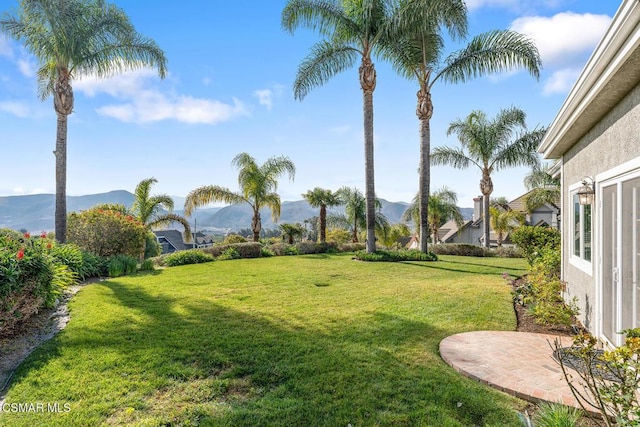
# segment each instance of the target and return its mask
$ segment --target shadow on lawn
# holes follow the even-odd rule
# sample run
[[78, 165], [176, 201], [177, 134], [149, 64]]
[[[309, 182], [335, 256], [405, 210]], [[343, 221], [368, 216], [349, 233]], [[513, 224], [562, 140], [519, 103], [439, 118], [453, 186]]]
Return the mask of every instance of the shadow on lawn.
[[[94, 286], [105, 286], [131, 314], [82, 332], [83, 340], [65, 341], [64, 345], [118, 352], [118, 363], [103, 373], [105, 367], [96, 367], [96, 381], [109, 381], [108, 375], [135, 377], [139, 380], [165, 384], [165, 389], [144, 397], [147, 410], [153, 412], [154, 401], [198, 384], [203, 384], [203, 390], [184, 396], [172, 396], [176, 401], [163, 402], [165, 407], [183, 405], [178, 418], [170, 420], [173, 425], [188, 421], [229, 425], [332, 425], [484, 425], [489, 414], [495, 420], [510, 419], [514, 416], [508, 408], [486, 397], [489, 391], [449, 369], [437, 354], [438, 342], [449, 333], [424, 322], [414, 321], [394, 314], [379, 312], [364, 313], [323, 324], [304, 324], [305, 316], [280, 319], [257, 314], [249, 305], [241, 311], [210, 302], [150, 294], [138, 287], [111, 280]], [[36, 366], [56, 357], [59, 340], [54, 340], [47, 350], [31, 363]], [[123, 408], [114, 407], [119, 422], [136, 423], [136, 419], [127, 419]], [[212, 403], [226, 406], [227, 410], [219, 413], [194, 408], [211, 407]], [[20, 373], [28, 376], [28, 369]]]
[[[486, 265], [473, 263], [446, 260], [444, 261], [418, 263], [407, 261], [400, 261], [402, 264], [438, 270], [443, 270], [462, 273], [488, 275], [501, 275], [504, 271], [522, 270], [523, 274], [527, 270], [524, 268], [518, 268], [503, 266]], [[459, 268], [448, 267], [443, 265], [444, 263], [449, 264], [458, 264]], [[469, 268], [465, 268], [465, 266], [469, 266]]]

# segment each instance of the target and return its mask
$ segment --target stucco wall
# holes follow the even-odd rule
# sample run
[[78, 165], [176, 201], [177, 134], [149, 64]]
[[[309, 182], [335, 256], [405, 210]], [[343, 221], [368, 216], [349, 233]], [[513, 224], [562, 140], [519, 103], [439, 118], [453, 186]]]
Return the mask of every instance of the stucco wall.
[[[564, 154], [562, 174], [563, 196], [562, 230], [563, 236], [563, 278], [567, 285], [567, 296], [571, 298], [576, 297], [581, 312], [580, 317], [583, 324], [593, 332], [594, 323], [597, 319], [593, 319], [596, 297], [596, 279], [593, 267], [597, 261], [597, 248], [594, 252], [591, 275], [571, 264], [570, 259], [571, 230], [573, 210], [568, 188], [578, 183], [586, 176], [594, 177], [636, 157], [640, 156], [640, 85], [638, 85], [574, 146]], [[596, 225], [599, 220], [598, 203], [593, 205], [592, 227], [594, 240], [596, 237]]]

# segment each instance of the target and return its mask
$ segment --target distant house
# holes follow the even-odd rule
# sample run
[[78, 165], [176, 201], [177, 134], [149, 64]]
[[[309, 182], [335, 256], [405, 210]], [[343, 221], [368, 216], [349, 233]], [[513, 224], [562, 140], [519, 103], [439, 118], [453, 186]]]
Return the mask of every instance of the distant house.
[[[484, 245], [484, 232], [483, 197], [479, 196], [473, 199], [474, 203], [474, 211], [472, 219], [464, 222], [460, 227], [453, 221], [449, 221], [440, 227], [438, 235], [439, 243], [460, 243], [476, 245]], [[529, 213], [526, 208], [526, 199], [529, 193], [526, 193], [508, 203], [505, 208], [514, 210], [522, 213], [525, 217], [525, 224], [535, 226], [547, 226], [557, 228], [559, 227], [559, 220], [560, 208], [555, 204], [545, 204], [535, 209]], [[497, 236], [492, 230], [490, 233], [490, 247], [497, 247]], [[508, 233], [503, 239], [503, 245], [506, 246], [512, 245]]]
[[178, 251], [197, 248], [203, 248], [213, 246], [214, 242], [212, 236], [206, 235], [200, 232], [193, 234], [193, 232], [191, 242], [185, 243], [183, 238], [183, 234], [181, 231], [172, 229], [173, 230], [157, 230], [153, 232], [156, 236], [158, 242], [162, 248], [162, 254], [172, 253]]
[[636, 0], [623, 0], [606, 33], [589, 60], [549, 128], [538, 150], [547, 159], [558, 159], [562, 193], [562, 278], [566, 285], [565, 299], [577, 298], [582, 324], [595, 336], [611, 346], [621, 345], [624, 339], [621, 330], [640, 327], [640, 2]]

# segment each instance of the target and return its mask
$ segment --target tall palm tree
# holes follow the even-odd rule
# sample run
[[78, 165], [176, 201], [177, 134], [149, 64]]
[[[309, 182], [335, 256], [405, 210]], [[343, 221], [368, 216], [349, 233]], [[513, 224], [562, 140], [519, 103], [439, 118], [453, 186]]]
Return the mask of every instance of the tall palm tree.
[[360, 85], [363, 92], [365, 165], [367, 252], [375, 252], [375, 210], [373, 107], [373, 95], [376, 85], [376, 72], [371, 56], [384, 47], [386, 34], [385, 27], [390, 11], [387, 0], [363, 0], [355, 1], [333, 0], [289, 0], [282, 13], [282, 25], [285, 30], [292, 32], [301, 26], [318, 30], [326, 38], [311, 48], [311, 52], [299, 66], [294, 84], [294, 96], [301, 101], [313, 88], [321, 86], [334, 76], [345, 70], [354, 66], [360, 58], [359, 77]]
[[522, 68], [538, 79], [541, 63], [538, 51], [534, 43], [523, 35], [512, 31], [493, 30], [474, 37], [466, 47], [450, 54], [442, 61], [445, 45], [441, 32], [445, 29], [453, 40], [465, 38], [467, 34], [467, 9], [464, 0], [400, 0], [394, 12], [389, 29], [389, 39], [396, 41], [384, 51], [385, 57], [391, 60], [399, 74], [418, 83], [416, 114], [420, 122], [420, 176], [419, 180], [420, 206], [420, 250], [427, 252], [428, 221], [428, 201], [430, 189], [430, 122], [433, 112], [431, 92], [436, 82], [441, 81], [448, 83], [463, 83], [474, 78], [491, 73]]
[[102, 0], [20, 0], [17, 16], [6, 14], [0, 20], [0, 31], [22, 43], [36, 58], [40, 65], [38, 72], [39, 95], [43, 100], [53, 95], [57, 119], [56, 143], [54, 152], [56, 160], [56, 187], [55, 232], [58, 242], [66, 242], [66, 204], [67, 118], [73, 112], [74, 100], [72, 81], [78, 77], [92, 75], [102, 78], [108, 77], [118, 72], [156, 66], [161, 79], [166, 75], [166, 57], [154, 41], [137, 33], [126, 15], [121, 9]]
[[443, 146], [434, 149], [430, 158], [433, 165], [449, 165], [458, 169], [466, 169], [473, 164], [480, 169], [482, 176], [480, 183], [480, 190], [483, 196], [484, 228], [485, 247], [489, 247], [490, 241], [490, 214], [489, 210], [490, 198], [494, 188], [491, 176], [494, 171], [517, 166], [527, 166], [534, 167], [538, 165], [539, 159], [536, 153], [536, 149], [545, 133], [545, 129], [526, 130], [525, 113], [518, 108], [513, 107], [506, 109], [502, 109], [493, 120], [489, 120], [484, 112], [478, 111], [473, 112], [463, 120], [459, 119], [451, 123], [447, 132], [448, 136], [454, 133], [459, 137], [462, 148], [455, 148]]
[[[329, 222], [336, 225], [343, 225], [351, 230], [353, 243], [358, 243], [359, 239], [358, 235], [360, 229], [364, 229], [367, 223], [366, 204], [365, 198], [359, 189], [344, 186], [338, 190], [337, 194], [341, 202], [340, 204], [345, 206], [345, 215], [333, 215], [329, 218]], [[380, 211], [382, 205], [378, 198], [374, 199], [376, 208], [374, 217], [375, 221], [375, 231], [385, 236], [389, 229], [389, 220]], [[369, 236], [367, 232], [367, 240]]]
[[253, 213], [251, 228], [253, 235], [253, 241], [257, 242], [260, 238], [261, 226], [260, 208], [267, 207], [271, 210], [272, 218], [275, 222], [279, 219], [281, 206], [280, 196], [276, 193], [279, 178], [287, 173], [291, 181], [295, 176], [295, 165], [288, 157], [282, 156], [269, 158], [262, 165], [258, 165], [253, 157], [246, 153], [239, 153], [232, 161], [232, 165], [239, 169], [238, 180], [240, 191], [234, 192], [227, 188], [215, 185], [205, 186], [194, 189], [187, 196], [184, 207], [186, 217], [190, 216], [194, 208], [214, 202], [219, 201], [232, 204], [247, 203], [252, 207]]
[[530, 192], [526, 198], [526, 206], [528, 211], [531, 212], [538, 207], [547, 204], [557, 205], [561, 195], [561, 191], [560, 180], [552, 176], [549, 172], [552, 165], [550, 163], [546, 163], [540, 167], [533, 168], [530, 173], [525, 176], [524, 180], [525, 186]]
[[[136, 187], [134, 193], [134, 202], [131, 209], [131, 214], [142, 223], [150, 230], [155, 227], [159, 227], [166, 226], [174, 222], [180, 223], [184, 228], [185, 241], [191, 241], [191, 230], [187, 219], [172, 212], [174, 208], [174, 203], [172, 198], [166, 194], [150, 195], [151, 188], [158, 181], [152, 177], [141, 181]], [[166, 213], [161, 213], [162, 209], [168, 210]]]
[[[457, 204], [457, 196], [454, 191], [445, 186], [429, 196], [428, 205], [428, 224], [433, 243], [437, 243], [439, 228], [449, 220], [454, 220], [459, 229], [463, 225], [464, 219]], [[417, 228], [420, 224], [420, 194], [418, 193], [414, 198], [411, 204], [405, 211], [402, 218], [405, 221], [412, 221]]]
[[501, 207], [502, 205], [489, 206], [489, 211], [491, 226], [496, 234], [497, 247], [501, 247], [506, 234], [510, 232], [514, 229], [524, 224], [525, 220], [524, 215], [520, 212], [509, 209], [505, 209]]
[[313, 207], [320, 208], [319, 220], [320, 234], [320, 243], [326, 243], [326, 229], [327, 207], [332, 207], [340, 205], [340, 200], [337, 194], [329, 190], [317, 187], [312, 190], [307, 191], [307, 193], [302, 194], [303, 198]]

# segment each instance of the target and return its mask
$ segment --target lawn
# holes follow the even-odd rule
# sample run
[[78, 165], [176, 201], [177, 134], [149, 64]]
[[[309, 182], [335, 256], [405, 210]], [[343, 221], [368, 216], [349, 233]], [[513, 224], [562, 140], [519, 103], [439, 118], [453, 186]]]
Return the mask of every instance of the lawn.
[[432, 425], [436, 426], [519, 425], [515, 412], [523, 403], [461, 376], [439, 358], [438, 343], [449, 334], [480, 329], [515, 330], [515, 319], [509, 291], [501, 273], [524, 274], [524, 260], [443, 256], [439, 262], [369, 263], [352, 260], [348, 254], [234, 260], [172, 268], [88, 285], [70, 302], [72, 319], [66, 329], [31, 355], [15, 375], [5, 403], [31, 403], [58, 404], [58, 412], [0, 413], [1, 426], [87, 426], [108, 425], [181, 426], [210, 425], [241, 426], [277, 425], [298, 426]]

